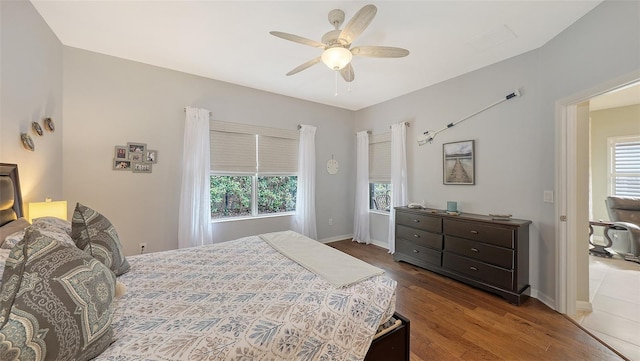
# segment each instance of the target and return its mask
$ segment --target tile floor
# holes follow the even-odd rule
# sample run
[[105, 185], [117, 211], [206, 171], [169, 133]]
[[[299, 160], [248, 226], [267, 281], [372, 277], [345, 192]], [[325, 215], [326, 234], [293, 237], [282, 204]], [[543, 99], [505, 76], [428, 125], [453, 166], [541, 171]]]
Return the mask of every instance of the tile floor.
[[589, 273], [590, 300], [593, 312], [578, 315], [574, 318], [580, 325], [625, 356], [634, 361], [640, 361], [640, 264], [623, 260], [616, 255], [612, 258], [589, 256], [590, 260]]

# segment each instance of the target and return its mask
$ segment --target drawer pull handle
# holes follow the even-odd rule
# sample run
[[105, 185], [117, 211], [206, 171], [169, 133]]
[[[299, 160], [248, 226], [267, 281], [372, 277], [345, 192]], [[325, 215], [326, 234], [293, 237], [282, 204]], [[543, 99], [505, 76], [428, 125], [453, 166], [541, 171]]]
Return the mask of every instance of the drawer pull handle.
[[470, 269], [474, 271], [478, 271], [479, 270], [475, 267], [471, 266]]
[[413, 249], [414, 254], [415, 253], [419, 253], [419, 251], [415, 249]]
[[416, 234], [412, 235], [415, 237], [413, 238], [420, 238], [420, 235]]
[[471, 248], [470, 250], [473, 252], [478, 252], [480, 251], [476, 248]]
[[478, 234], [479, 232], [475, 230], [471, 230], [473, 231], [470, 231], [470, 233], [474, 234]]
[[420, 223], [420, 220], [418, 219], [413, 219], [413, 222], [416, 223]]

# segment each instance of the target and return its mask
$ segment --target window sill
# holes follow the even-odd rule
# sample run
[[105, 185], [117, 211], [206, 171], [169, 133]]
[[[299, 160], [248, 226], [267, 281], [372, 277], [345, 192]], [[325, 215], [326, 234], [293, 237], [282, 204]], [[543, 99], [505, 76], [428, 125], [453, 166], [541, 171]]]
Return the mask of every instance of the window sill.
[[212, 219], [210, 223], [222, 223], [236, 221], [240, 221], [253, 220], [269, 218], [282, 217], [288, 216], [290, 217], [295, 216], [295, 212], [283, 212], [281, 213], [277, 213], [263, 214], [256, 216], [249, 216], [233, 217], [216, 219]]
[[371, 214], [376, 214], [389, 216], [390, 214], [390, 212], [389, 211], [385, 211], [377, 210], [370, 209], [369, 212]]

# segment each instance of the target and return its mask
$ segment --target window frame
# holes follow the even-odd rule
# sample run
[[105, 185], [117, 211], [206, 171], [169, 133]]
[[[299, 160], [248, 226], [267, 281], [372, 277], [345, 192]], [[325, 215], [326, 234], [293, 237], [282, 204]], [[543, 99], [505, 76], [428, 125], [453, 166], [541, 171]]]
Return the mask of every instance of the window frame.
[[[607, 167], [608, 171], [607, 178], [607, 190], [609, 196], [616, 196], [616, 178], [621, 175], [636, 177], [640, 178], [640, 169], [638, 173], [628, 172], [624, 172], [616, 173], [616, 145], [623, 143], [640, 143], [640, 135], [632, 135], [630, 136], [623, 136], [607, 137], [607, 150], [608, 154], [607, 161]], [[623, 196], [640, 197], [640, 189], [637, 194], [627, 195], [620, 195]], [[638, 154], [640, 157], [640, 150]]]

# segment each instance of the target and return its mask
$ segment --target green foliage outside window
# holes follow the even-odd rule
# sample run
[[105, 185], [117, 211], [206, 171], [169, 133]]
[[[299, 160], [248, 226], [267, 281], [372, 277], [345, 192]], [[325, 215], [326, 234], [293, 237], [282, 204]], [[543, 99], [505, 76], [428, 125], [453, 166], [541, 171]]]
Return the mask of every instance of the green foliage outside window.
[[[252, 216], [252, 202], [253, 198], [252, 189], [252, 183], [256, 177], [252, 176], [211, 175], [210, 180], [211, 208], [211, 217], [214, 219]], [[265, 214], [295, 211], [297, 184], [297, 176], [258, 176], [257, 181], [257, 206], [258, 214]]]
[[215, 219], [220, 218], [244, 216], [251, 216], [252, 184], [252, 176], [210, 176], [210, 182], [211, 208], [211, 217]]
[[295, 211], [297, 186], [297, 176], [258, 176], [258, 214], [286, 212]]

